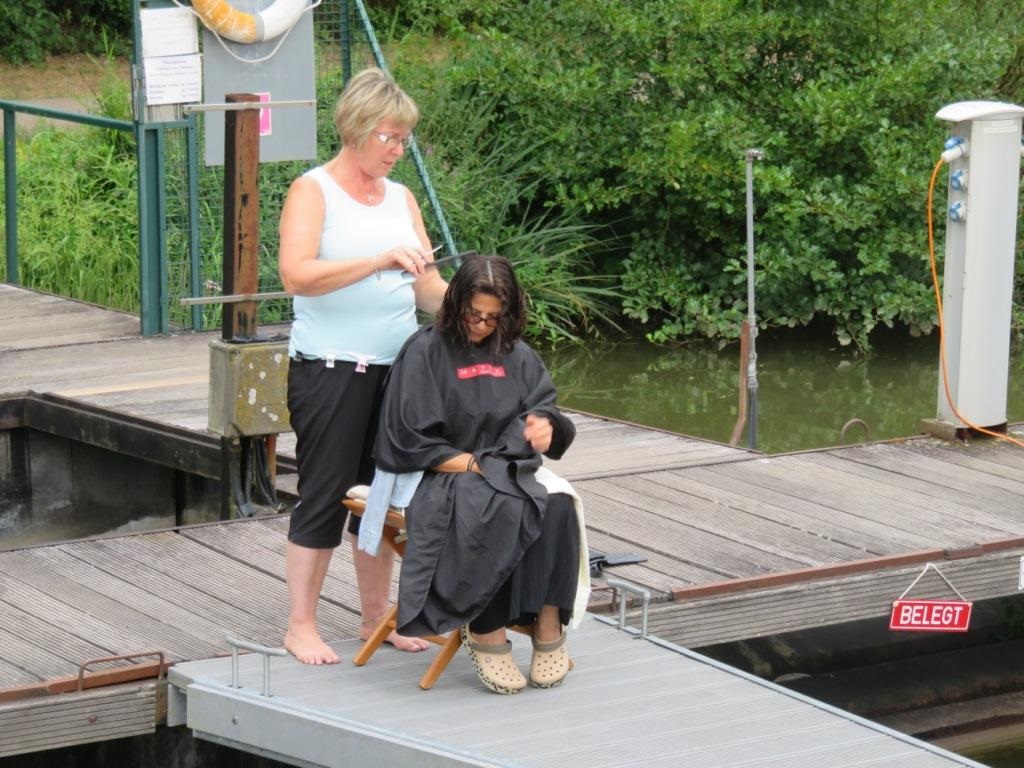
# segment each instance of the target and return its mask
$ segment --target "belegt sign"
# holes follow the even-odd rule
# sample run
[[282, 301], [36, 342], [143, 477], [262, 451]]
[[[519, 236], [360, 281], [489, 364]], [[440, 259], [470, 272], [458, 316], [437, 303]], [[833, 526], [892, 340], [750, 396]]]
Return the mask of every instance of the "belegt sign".
[[963, 632], [968, 631], [972, 605], [969, 601], [957, 601], [918, 599], [897, 599], [893, 603], [889, 630], [902, 631]]

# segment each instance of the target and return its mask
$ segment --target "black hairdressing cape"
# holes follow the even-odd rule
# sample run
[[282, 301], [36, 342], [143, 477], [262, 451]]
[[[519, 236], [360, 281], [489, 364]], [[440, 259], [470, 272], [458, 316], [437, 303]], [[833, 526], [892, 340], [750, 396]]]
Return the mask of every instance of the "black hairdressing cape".
[[[543, 459], [524, 440], [525, 417], [531, 413], [547, 416], [555, 429], [548, 457], [559, 459], [575, 437], [575, 426], [556, 407], [556, 390], [543, 363], [533, 350], [520, 341], [509, 354], [497, 355], [482, 347], [460, 348], [429, 326], [411, 336], [390, 371], [375, 448], [377, 467], [395, 473], [427, 470], [406, 512], [408, 538], [401, 568], [398, 631], [413, 637], [447, 632], [472, 620], [492, 599], [538, 536], [547, 502], [547, 493], [533, 476]], [[436, 473], [428, 470], [462, 452], [474, 453], [483, 473]]]

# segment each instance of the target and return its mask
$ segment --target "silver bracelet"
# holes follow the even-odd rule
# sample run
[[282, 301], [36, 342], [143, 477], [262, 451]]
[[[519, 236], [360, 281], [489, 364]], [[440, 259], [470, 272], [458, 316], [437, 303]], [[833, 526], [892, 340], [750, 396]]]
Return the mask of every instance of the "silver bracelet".
[[374, 258], [374, 262], [373, 267], [375, 276], [378, 281], [381, 279], [381, 271], [379, 267], [379, 253]]

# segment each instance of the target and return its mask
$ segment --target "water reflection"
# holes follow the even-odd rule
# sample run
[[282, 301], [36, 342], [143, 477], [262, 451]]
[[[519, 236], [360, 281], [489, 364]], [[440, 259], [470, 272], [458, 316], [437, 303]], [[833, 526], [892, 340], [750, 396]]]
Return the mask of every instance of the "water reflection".
[[998, 744], [994, 746], [963, 750], [962, 754], [991, 768], [1019, 768], [1024, 765], [1024, 741]]
[[[859, 417], [869, 426], [871, 440], [919, 434], [921, 418], [935, 418], [937, 406], [938, 339], [895, 336], [877, 341], [874, 354], [867, 360], [826, 340], [796, 333], [769, 333], [758, 338], [758, 449], [771, 453], [838, 445], [844, 423]], [[642, 342], [625, 342], [542, 353], [560, 392], [560, 401], [566, 407], [727, 443], [737, 419], [739, 360], [737, 344], [722, 350], [708, 346], [658, 347]], [[1024, 416], [1024, 388], [1019, 364], [1012, 362], [1007, 411], [1010, 421]], [[846, 442], [862, 441], [864, 431], [851, 427]], [[738, 444], [747, 446], [746, 432]]]

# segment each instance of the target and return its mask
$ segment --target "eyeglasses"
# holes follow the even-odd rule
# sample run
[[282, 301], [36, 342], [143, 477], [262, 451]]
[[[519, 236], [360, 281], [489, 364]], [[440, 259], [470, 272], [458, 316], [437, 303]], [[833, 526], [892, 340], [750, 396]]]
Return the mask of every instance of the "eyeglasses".
[[464, 313], [464, 318], [468, 324], [476, 324], [483, 323], [490, 328], [495, 328], [505, 315], [502, 313], [486, 316], [481, 314], [472, 308], [467, 308]]
[[401, 137], [395, 135], [379, 132], [372, 132], [371, 134], [387, 147], [392, 148], [396, 147], [400, 144], [404, 148], [409, 148], [415, 138], [411, 134]]

